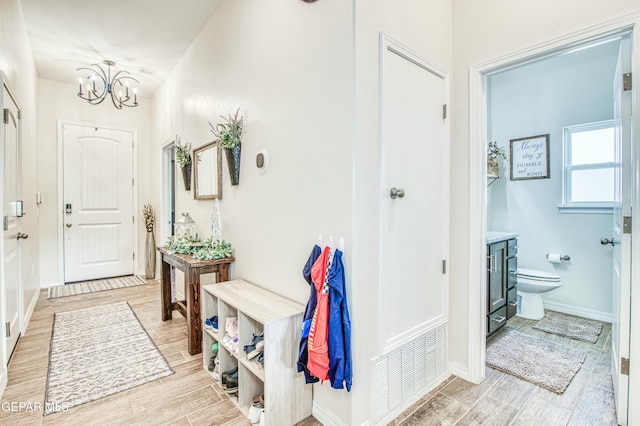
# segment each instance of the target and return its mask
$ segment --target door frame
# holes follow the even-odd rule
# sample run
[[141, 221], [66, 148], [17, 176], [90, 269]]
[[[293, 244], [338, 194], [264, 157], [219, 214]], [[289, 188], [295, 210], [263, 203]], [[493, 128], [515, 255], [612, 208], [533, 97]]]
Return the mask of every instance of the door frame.
[[135, 257], [132, 274], [138, 274], [139, 254], [139, 231], [140, 233], [138, 210], [138, 184], [137, 153], [138, 147], [137, 130], [123, 127], [69, 120], [57, 119], [57, 126], [58, 131], [57, 140], [57, 213], [58, 262], [59, 260], [58, 273], [58, 285], [65, 285], [64, 233], [64, 198], [64, 124], [79, 126], [97, 128], [119, 131], [131, 132], [133, 139], [133, 153], [132, 164], [134, 180], [133, 185], [133, 208], [134, 224], [133, 247]]
[[[174, 138], [162, 145], [162, 182], [161, 205], [161, 214], [162, 224], [160, 227], [161, 237], [161, 241], [166, 241], [169, 236], [173, 235], [173, 222], [171, 218], [172, 197], [174, 201], [174, 211], [175, 209], [175, 166], [170, 162], [175, 159], [175, 146], [176, 142]], [[168, 197], [168, 191], [173, 191], [172, 195]], [[171, 183], [172, 176], [171, 176], [173, 172], [173, 188]]]
[[[470, 260], [468, 282], [469, 295], [468, 340], [468, 362], [467, 379], [478, 384], [484, 379], [486, 343], [485, 322], [486, 279], [485, 268], [487, 219], [486, 204], [487, 199], [486, 174], [486, 151], [487, 117], [486, 80], [489, 75], [545, 57], [566, 49], [610, 36], [630, 32], [633, 46], [640, 46], [640, 13], [635, 13], [608, 21], [531, 46], [471, 66], [469, 72], [469, 88], [470, 186], [469, 197], [470, 212], [469, 235], [469, 256]], [[637, 133], [632, 135], [634, 182], [640, 182], [640, 141]], [[629, 399], [640, 397], [640, 370], [632, 370], [629, 379]], [[631, 282], [633, 291], [634, 271], [640, 271], [640, 250], [633, 250], [631, 262], [632, 273]], [[640, 339], [630, 337], [630, 359], [640, 357]], [[640, 316], [640, 296], [631, 301], [631, 322]], [[636, 210], [632, 215], [632, 235], [640, 235], [640, 213]], [[639, 92], [638, 79], [635, 75], [632, 91], [632, 110], [636, 111]], [[640, 407], [630, 404], [628, 414], [629, 424], [640, 417]], [[640, 73], [640, 57], [632, 53], [632, 68], [635, 74]], [[640, 195], [637, 190], [632, 190], [633, 205], [640, 206]], [[634, 114], [632, 124], [633, 128], [640, 129], [640, 114]], [[478, 276], [481, 280], [481, 285], [470, 285], [478, 282]]]

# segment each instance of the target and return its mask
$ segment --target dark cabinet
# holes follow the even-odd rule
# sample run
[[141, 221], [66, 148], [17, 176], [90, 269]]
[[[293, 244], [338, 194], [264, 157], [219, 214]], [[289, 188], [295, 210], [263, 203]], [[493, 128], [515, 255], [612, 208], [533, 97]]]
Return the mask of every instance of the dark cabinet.
[[517, 313], [517, 239], [508, 239], [510, 240], [495, 242], [487, 245], [487, 336], [492, 334], [506, 324], [507, 320]]

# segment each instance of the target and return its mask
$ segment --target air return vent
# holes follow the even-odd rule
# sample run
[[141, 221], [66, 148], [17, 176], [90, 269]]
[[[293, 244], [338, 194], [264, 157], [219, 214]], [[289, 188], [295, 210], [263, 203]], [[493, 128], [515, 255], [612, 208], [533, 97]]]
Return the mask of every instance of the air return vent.
[[446, 339], [447, 333], [445, 324], [384, 356], [374, 360], [375, 408], [374, 408], [376, 422], [382, 419], [403, 405], [403, 403], [424, 392], [427, 385], [444, 372], [446, 368], [447, 343]]

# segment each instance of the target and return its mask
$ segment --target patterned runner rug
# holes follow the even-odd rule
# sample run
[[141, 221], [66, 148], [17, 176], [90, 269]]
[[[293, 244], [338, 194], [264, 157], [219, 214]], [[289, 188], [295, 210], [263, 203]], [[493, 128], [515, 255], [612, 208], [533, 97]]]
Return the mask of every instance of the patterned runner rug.
[[55, 314], [50, 347], [44, 416], [114, 394], [170, 375], [174, 373], [166, 360], [139, 321], [127, 302], [118, 303]]
[[486, 364], [491, 367], [520, 378], [552, 391], [558, 394], [562, 394], [581, 367], [586, 357], [586, 353], [578, 350], [565, 347], [556, 343], [527, 335], [514, 331], [509, 331], [503, 336], [491, 343], [487, 349], [486, 358]]
[[48, 290], [48, 299], [58, 298], [96, 292], [114, 289], [137, 286], [147, 284], [146, 280], [136, 275], [118, 277], [96, 280], [67, 284], [62, 286], [50, 287]]
[[546, 311], [545, 316], [532, 327], [546, 332], [592, 343], [596, 342], [602, 330], [602, 323], [598, 321], [574, 316], [552, 311]]

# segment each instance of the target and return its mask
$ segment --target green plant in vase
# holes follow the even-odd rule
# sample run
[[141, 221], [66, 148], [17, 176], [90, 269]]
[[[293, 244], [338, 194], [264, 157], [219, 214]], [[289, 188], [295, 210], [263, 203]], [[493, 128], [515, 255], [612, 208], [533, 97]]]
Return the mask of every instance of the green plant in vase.
[[209, 124], [212, 132], [220, 142], [220, 144], [224, 149], [227, 160], [232, 185], [238, 185], [239, 181], [241, 145], [241, 139], [244, 123], [243, 118], [239, 113], [239, 108], [232, 117], [230, 113], [227, 117], [220, 116], [224, 121], [214, 126], [210, 121]]

